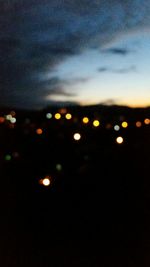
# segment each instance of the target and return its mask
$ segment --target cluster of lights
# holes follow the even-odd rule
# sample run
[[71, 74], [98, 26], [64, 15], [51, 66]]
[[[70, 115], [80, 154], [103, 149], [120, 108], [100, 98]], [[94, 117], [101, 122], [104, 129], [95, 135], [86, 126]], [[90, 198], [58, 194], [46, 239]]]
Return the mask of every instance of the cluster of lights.
[[[67, 110], [66, 109], [62, 109], [59, 114], [59, 112], [58, 112], [54, 114], [54, 118], [57, 120], [60, 120], [62, 117], [62, 115], [65, 115], [65, 118], [68, 120], [72, 119], [72, 115], [71, 113], [67, 113]], [[128, 127], [128, 122], [126, 121], [124, 121], [120, 124], [122, 125], [114, 125], [114, 127], [113, 127], [115, 131], [119, 131], [121, 127], [125, 129], [126, 128]], [[93, 120], [92, 124], [95, 128], [96, 127], [100, 126], [100, 121], [98, 119], [94, 119], [96, 120]], [[85, 116], [85, 117], [82, 118], [82, 123], [84, 124], [88, 124], [90, 120], [89, 119], [89, 118]], [[145, 118], [143, 122], [144, 122], [145, 125], [150, 125], [150, 119], [146, 118]], [[139, 128], [142, 126], [142, 122], [141, 121], [137, 121], [135, 124], [136, 127]], [[53, 117], [52, 113], [47, 113], [46, 116], [47, 119], [51, 119]], [[107, 129], [111, 129], [112, 127], [112, 126], [109, 122], [106, 126]], [[1, 117], [0, 120], [1, 122]]]
[[[54, 114], [50, 113], [50, 112], [46, 114], [46, 118], [48, 119], [52, 119], [53, 118], [57, 120], [60, 120], [63, 115], [66, 120], [71, 120], [72, 118], [72, 114], [67, 112], [66, 109], [60, 111], [62, 112], [58, 112]], [[16, 116], [15, 118], [16, 113], [14, 112], [9, 112], [11, 113], [4, 116], [0, 116], [0, 123], [4, 123], [6, 121], [10, 122], [11, 124], [15, 124], [16, 122]], [[116, 131], [120, 131], [121, 127], [125, 129], [128, 128], [129, 125], [127, 121], [123, 121], [119, 123], [121, 124], [117, 124], [113, 126], [111, 123], [107, 123], [106, 125], [106, 129], [110, 129], [113, 127], [114, 130]], [[52, 177], [48, 175], [43, 178], [39, 180], [39, 184], [45, 187], [50, 187], [53, 181]], [[20, 157], [19, 156], [18, 152], [15, 152], [11, 154], [6, 154], [4, 157], [5, 161], [10, 161], [14, 158]], [[148, 118], [146, 118], [142, 121], [144, 122], [138, 121], [136, 121], [135, 126], [138, 128], [142, 127], [142, 124], [149, 125], [150, 125], [150, 119]], [[73, 135], [73, 139], [78, 142], [79, 141], [81, 140], [81, 133], [77, 132], [76, 131]], [[123, 144], [124, 143], [124, 139], [122, 136], [118, 136], [117, 138], [116, 136], [115, 142], [119, 145]], [[101, 124], [99, 120], [98, 119], [94, 119], [91, 123], [92, 123], [93, 127], [99, 127]], [[62, 170], [62, 166], [59, 162], [55, 165], [55, 169], [57, 172], [61, 172]], [[87, 124], [90, 122], [89, 118], [85, 116], [85, 117], [82, 118], [82, 122], [83, 124]], [[35, 131], [37, 135], [42, 135], [43, 133], [43, 129], [41, 128], [37, 128]]]
[[13, 124], [16, 123], [16, 119], [15, 116], [14, 118], [12, 114], [8, 114], [7, 116], [6, 114], [6, 120]]

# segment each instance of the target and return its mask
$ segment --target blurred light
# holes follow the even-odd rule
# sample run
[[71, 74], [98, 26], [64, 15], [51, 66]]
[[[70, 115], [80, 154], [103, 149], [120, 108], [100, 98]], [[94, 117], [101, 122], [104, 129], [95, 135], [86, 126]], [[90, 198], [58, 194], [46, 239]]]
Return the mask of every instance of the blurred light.
[[51, 119], [52, 118], [52, 114], [51, 113], [47, 113], [46, 116], [47, 119]]
[[106, 129], [111, 129], [112, 127], [112, 126], [109, 122], [106, 126]]
[[120, 136], [116, 138], [116, 142], [119, 144], [122, 144], [123, 142], [123, 138]]
[[12, 156], [15, 158], [19, 158], [19, 153], [17, 152], [13, 152]]
[[41, 179], [40, 179], [39, 183], [44, 186], [49, 186], [51, 183], [51, 177], [47, 176], [45, 178]]
[[43, 131], [41, 128], [37, 128], [39, 129], [36, 129], [36, 133], [39, 135], [40, 135], [44, 132]]
[[62, 114], [63, 114], [67, 113], [67, 109], [66, 108], [62, 108], [58, 111]]
[[136, 122], [136, 127], [141, 127], [142, 125], [143, 124], [139, 121]]
[[62, 169], [62, 165], [60, 164], [56, 164], [56, 169], [57, 171], [61, 171]]
[[9, 115], [6, 115], [6, 119], [8, 120], [11, 120], [12, 119], [12, 115], [11, 114], [7, 114]]
[[11, 111], [10, 113], [13, 117], [14, 115], [15, 117], [16, 113], [15, 111]]
[[5, 119], [4, 117], [0, 117], [0, 123], [4, 123]]
[[9, 124], [9, 128], [12, 129], [16, 128], [15, 127], [15, 125], [13, 124]]
[[150, 119], [146, 118], [144, 121], [144, 122], [146, 125], [150, 124]]
[[10, 122], [14, 124], [15, 122], [16, 124], [16, 118], [14, 117], [13, 116], [10, 120]]
[[65, 116], [67, 120], [70, 120], [72, 117], [73, 116], [69, 113], [68, 112]]
[[114, 128], [115, 131], [119, 131], [120, 130], [120, 126], [119, 125], [115, 125]]
[[89, 118], [88, 117], [84, 117], [82, 120], [84, 124], [87, 124], [89, 122]]
[[61, 118], [61, 114], [60, 113], [56, 113], [55, 115], [55, 119], [59, 120]]
[[97, 127], [101, 124], [100, 123], [98, 120], [94, 120], [93, 122], [93, 126], [96, 127]]
[[125, 121], [123, 122], [121, 123], [123, 124], [121, 124], [123, 128], [127, 128], [128, 127], [128, 123]]
[[75, 133], [73, 136], [74, 140], [78, 141], [79, 140], [81, 139], [81, 135], [79, 133]]
[[6, 156], [5, 154], [5, 159], [6, 161], [10, 161], [11, 159], [11, 155], [7, 154]]

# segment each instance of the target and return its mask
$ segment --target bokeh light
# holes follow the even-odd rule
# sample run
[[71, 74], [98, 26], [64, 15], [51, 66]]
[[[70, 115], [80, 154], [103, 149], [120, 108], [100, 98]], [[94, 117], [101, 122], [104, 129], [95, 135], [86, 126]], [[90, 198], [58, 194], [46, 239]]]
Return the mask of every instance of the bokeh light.
[[89, 118], [88, 117], [84, 117], [82, 120], [84, 124], [87, 124], [89, 122]]
[[16, 118], [14, 117], [13, 116], [10, 120], [11, 123], [15, 124], [16, 122]]
[[65, 108], [61, 108], [60, 110], [59, 108], [59, 113], [63, 114], [67, 113], [67, 109]]
[[145, 124], [148, 125], [150, 124], [150, 119], [146, 118], [144, 121]]
[[0, 117], [0, 123], [4, 123], [5, 119], [4, 117]]
[[73, 116], [69, 113], [68, 112], [65, 116], [67, 120], [70, 120], [72, 117]]
[[93, 126], [96, 127], [98, 127], [100, 124], [99, 120], [94, 120], [93, 122]]
[[112, 128], [112, 125], [109, 123], [106, 124], [106, 129], [108, 129], [108, 130]]
[[139, 121], [136, 122], [136, 127], [140, 128], [142, 125], [143, 124]]
[[62, 169], [62, 165], [60, 164], [56, 164], [56, 169], [57, 171], [61, 171]]
[[11, 120], [12, 119], [12, 115], [11, 114], [7, 114], [9, 115], [6, 115], [6, 119], [8, 120]]
[[58, 120], [61, 119], [61, 114], [60, 113], [56, 113], [54, 117], [56, 117], [54, 118]]
[[40, 179], [39, 183], [44, 186], [50, 186], [51, 182], [51, 177], [49, 176], [44, 177], [46, 178]]
[[122, 144], [124, 140], [123, 141], [123, 137], [120, 136], [116, 138], [116, 142], [119, 144]]
[[5, 155], [5, 159], [6, 161], [10, 161], [12, 157], [10, 156], [12, 155], [9, 154]]
[[123, 124], [121, 124], [123, 128], [127, 128], [128, 127], [128, 123], [125, 121], [123, 122], [121, 123]]
[[10, 113], [13, 117], [16, 116], [16, 112], [12, 110]]
[[115, 125], [114, 128], [115, 131], [119, 131], [120, 130], [120, 126], [119, 125]]
[[39, 135], [42, 135], [43, 131], [41, 128], [37, 128], [39, 129], [36, 129], [36, 133]]
[[79, 140], [81, 139], [81, 134], [79, 133], [75, 133], [73, 136], [74, 140], [78, 141]]
[[51, 113], [47, 113], [46, 116], [47, 119], [51, 119], [52, 118], [52, 114]]

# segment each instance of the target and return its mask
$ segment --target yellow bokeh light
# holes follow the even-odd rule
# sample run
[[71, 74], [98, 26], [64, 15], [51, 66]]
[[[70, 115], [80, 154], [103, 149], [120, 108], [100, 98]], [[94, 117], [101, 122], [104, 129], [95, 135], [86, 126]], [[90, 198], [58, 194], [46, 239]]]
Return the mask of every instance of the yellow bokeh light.
[[142, 123], [139, 121], [136, 122], [136, 127], [138, 127], [138, 128], [142, 126]]
[[82, 120], [84, 124], [87, 124], [89, 122], [89, 118], [88, 117], [84, 117]]
[[65, 116], [67, 120], [70, 120], [72, 117], [73, 116], [69, 113], [68, 112]]
[[98, 127], [100, 124], [99, 120], [94, 120], [93, 122], [93, 126], [96, 127]]
[[61, 118], [61, 114], [60, 113], [56, 113], [55, 115], [55, 119], [59, 120]]
[[40, 135], [44, 132], [43, 131], [41, 128], [37, 128], [39, 129], [36, 129], [36, 133], [39, 135]]
[[123, 124], [121, 124], [123, 128], [127, 128], [128, 127], [128, 123], [125, 121], [123, 122], [121, 123]]
[[123, 138], [120, 136], [116, 138], [116, 142], [119, 144], [122, 144], [123, 142]]
[[150, 124], [150, 119], [146, 118], [144, 121], [144, 122], [146, 125]]
[[79, 140], [81, 139], [81, 134], [77, 133], [76, 132], [73, 136], [74, 140], [78, 141]]

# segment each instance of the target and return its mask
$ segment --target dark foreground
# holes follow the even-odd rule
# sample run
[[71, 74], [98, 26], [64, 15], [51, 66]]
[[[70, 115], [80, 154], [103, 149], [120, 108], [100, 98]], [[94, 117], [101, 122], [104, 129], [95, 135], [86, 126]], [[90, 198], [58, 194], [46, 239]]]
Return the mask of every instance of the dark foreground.
[[[42, 135], [37, 135], [34, 130], [27, 131], [27, 126], [16, 125], [13, 130], [6, 125], [1, 125], [0, 133], [1, 137], [0, 152], [1, 162], [0, 170], [1, 218], [0, 223], [1, 227], [0, 242], [0, 265], [4, 267], [8, 266], [13, 267], [40, 267], [55, 266], [84, 267], [113, 266], [117, 267], [128, 266], [150, 266], [149, 240], [150, 222], [149, 209], [150, 187], [150, 125], [144, 125], [138, 129], [132, 124], [116, 133], [112, 128], [102, 126], [95, 128], [91, 126], [83, 126], [79, 124], [74, 124], [69, 121], [67, 125], [59, 122], [54, 122], [49, 125], [42, 125], [44, 130]], [[43, 187], [38, 181], [46, 175], [51, 175], [51, 186]], [[72, 137], [74, 132], [80, 132], [82, 136], [81, 140], [75, 141]], [[123, 144], [116, 144], [116, 138], [119, 134], [124, 138]], [[11, 159], [5, 156], [10, 153]], [[29, 128], [35, 129], [35, 125]]]

